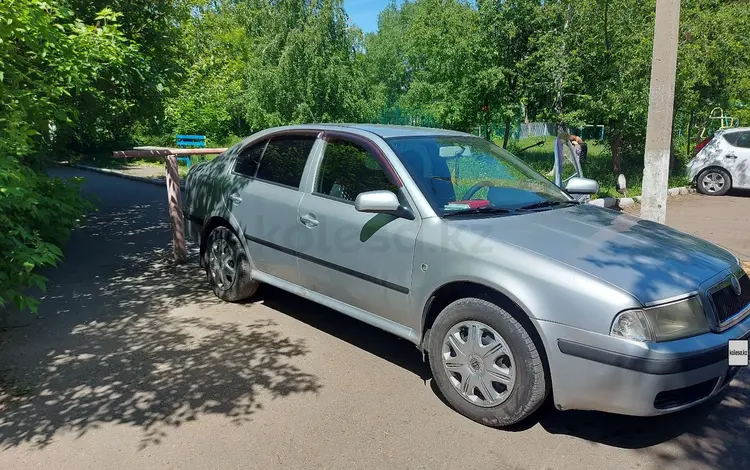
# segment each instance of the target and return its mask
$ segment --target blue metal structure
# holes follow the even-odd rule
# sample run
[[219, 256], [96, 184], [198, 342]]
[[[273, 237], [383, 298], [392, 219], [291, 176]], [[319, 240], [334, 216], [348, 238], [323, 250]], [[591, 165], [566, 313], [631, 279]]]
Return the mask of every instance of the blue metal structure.
[[[176, 142], [178, 148], [206, 148], [206, 137], [202, 135], [176, 135]], [[180, 161], [180, 160], [184, 161], [189, 169], [192, 164], [191, 158], [188, 156], [183, 157], [178, 157], [177, 160]]]

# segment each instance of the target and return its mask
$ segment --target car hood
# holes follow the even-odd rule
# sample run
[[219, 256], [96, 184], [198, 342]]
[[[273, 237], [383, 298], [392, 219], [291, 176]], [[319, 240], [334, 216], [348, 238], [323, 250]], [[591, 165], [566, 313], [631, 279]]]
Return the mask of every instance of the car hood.
[[584, 204], [567, 208], [519, 215], [499, 217], [452, 219], [449, 223], [496, 240], [518, 246], [578, 269], [624, 290], [646, 304], [697, 291], [701, 283], [720, 272], [736, 264], [736, 259], [731, 253], [715, 245], [660, 224], [640, 219], [616, 211]]

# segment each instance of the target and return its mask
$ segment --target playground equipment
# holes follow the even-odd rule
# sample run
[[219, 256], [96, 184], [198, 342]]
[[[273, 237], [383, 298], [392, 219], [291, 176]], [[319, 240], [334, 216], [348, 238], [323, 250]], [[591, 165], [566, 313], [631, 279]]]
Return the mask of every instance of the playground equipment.
[[[701, 140], [705, 139], [713, 133], [714, 131], [729, 128], [739, 127], [739, 119], [730, 116], [726, 116], [723, 109], [720, 107], [714, 107], [709, 116], [707, 125], [703, 127], [700, 136]], [[717, 128], [711, 124], [718, 124]], [[715, 115], [718, 110], [719, 114]], [[707, 130], [710, 131], [707, 135]]]

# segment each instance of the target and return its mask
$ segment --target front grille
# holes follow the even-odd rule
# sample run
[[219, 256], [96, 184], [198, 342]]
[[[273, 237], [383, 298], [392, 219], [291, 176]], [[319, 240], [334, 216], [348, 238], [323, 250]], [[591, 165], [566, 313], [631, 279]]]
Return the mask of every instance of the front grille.
[[746, 273], [738, 279], [741, 289], [741, 294], [737, 295], [731, 285], [726, 285], [712, 294], [712, 299], [719, 322], [723, 323], [738, 313], [743, 309], [750, 304], [750, 278]]
[[717, 379], [712, 379], [707, 381], [683, 388], [665, 391], [658, 393], [654, 401], [654, 406], [656, 409], [663, 410], [674, 408], [692, 403], [705, 398], [709, 396], [712, 392], [717, 383]]

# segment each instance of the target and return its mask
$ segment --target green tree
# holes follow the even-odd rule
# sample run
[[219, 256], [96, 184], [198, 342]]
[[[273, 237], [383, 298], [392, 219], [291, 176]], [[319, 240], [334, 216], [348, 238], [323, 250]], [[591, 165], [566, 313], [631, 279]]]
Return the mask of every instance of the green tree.
[[91, 90], [103, 69], [122, 64], [138, 55], [138, 47], [124, 37], [116, 22], [118, 14], [105, 8], [94, 17], [95, 24], [83, 23], [65, 3], [34, 0], [8, 0], [0, 4], [0, 92], [3, 98], [0, 107], [0, 234], [0, 307], [11, 301], [19, 308], [36, 309], [36, 301], [25, 294], [30, 287], [44, 288], [44, 278], [36, 272], [39, 267], [56, 263], [61, 257], [60, 247], [71, 228], [75, 226], [86, 204], [79, 194], [77, 184], [51, 179], [40, 172], [45, 160], [38, 158], [41, 151], [53, 141], [52, 123], [71, 126], [76, 122], [77, 111], [69, 99], [73, 94]]
[[463, 130], [472, 130], [484, 102], [477, 92], [477, 48], [479, 39], [477, 13], [468, 3], [458, 0], [417, 0], [412, 7], [411, 18], [405, 40], [405, 57], [411, 76], [411, 82], [401, 101], [406, 109], [435, 118], [440, 125]]
[[542, 4], [539, 0], [477, 0], [479, 28], [479, 40], [477, 49], [479, 70], [476, 77], [478, 92], [483, 104], [485, 127], [489, 128], [491, 122], [504, 122], [503, 148], [507, 147], [511, 124], [519, 118], [518, 111], [521, 103], [527, 103], [530, 97], [526, 90], [532, 83], [536, 68], [531, 58], [535, 51], [533, 40], [543, 25]]
[[393, 0], [378, 16], [378, 32], [367, 34], [365, 38], [365, 54], [363, 64], [365, 75], [368, 82], [368, 91], [372, 100], [381, 111], [393, 110], [401, 105], [401, 99], [410, 87], [412, 79], [412, 70], [406, 58], [406, 43], [408, 30], [412, 20], [410, 15], [414, 9], [414, 3], [406, 1], [399, 8]]

